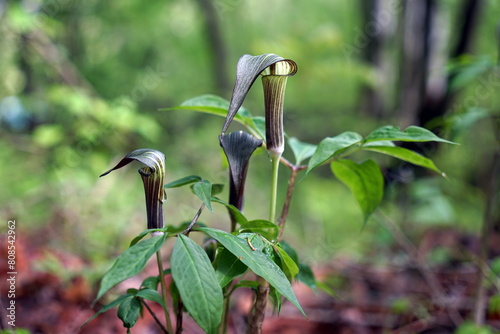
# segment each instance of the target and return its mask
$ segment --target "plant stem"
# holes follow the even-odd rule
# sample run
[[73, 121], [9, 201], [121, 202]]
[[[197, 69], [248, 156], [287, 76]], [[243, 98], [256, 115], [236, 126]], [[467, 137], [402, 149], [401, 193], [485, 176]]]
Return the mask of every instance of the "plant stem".
[[177, 309], [176, 326], [176, 334], [181, 334], [183, 331], [183, 303], [181, 298], [179, 297], [177, 305]]
[[157, 265], [159, 270], [159, 274], [162, 296], [162, 297], [164, 305], [164, 310], [168, 333], [174, 333], [169, 313], [168, 308], [167, 287], [166, 287], [164, 271], [163, 270], [163, 265], [160, 251], [157, 251], [156, 254], [157, 261]]
[[228, 293], [229, 287], [231, 285], [227, 285], [227, 286], [223, 288], [224, 302], [223, 307], [223, 311], [221, 324], [219, 327], [219, 334], [226, 334], [227, 330], [227, 323], [229, 311], [230, 301], [230, 293]]
[[159, 320], [156, 315], [149, 306], [143, 299], [141, 299], [142, 303], [146, 308], [152, 316], [155, 321], [161, 329], [163, 333], [168, 334], [168, 332], [167, 330]]
[[[267, 303], [267, 299], [269, 292], [269, 283], [263, 277], [258, 277], [258, 285], [255, 303], [253, 307], [253, 311], [250, 315], [247, 329], [247, 333], [252, 334], [258, 334], [262, 333], [262, 327], [265, 316], [265, 312]], [[270, 202], [269, 221], [275, 222], [276, 216], [277, 190], [278, 186], [279, 167], [280, 163], [281, 153], [274, 152], [270, 151], [272, 166], [271, 195]]]
[[296, 182], [298, 172], [304, 169], [307, 169], [307, 165], [300, 165], [298, 166], [291, 163], [289, 161], [282, 157], [281, 162], [291, 169], [291, 174], [288, 182], [288, 186], [286, 196], [278, 223], [280, 229], [278, 238], [278, 242], [282, 240], [283, 233], [286, 220], [290, 206], [291, 200]]
[[271, 191], [270, 206], [269, 217], [269, 221], [273, 222], [274, 223], [275, 222], [276, 212], [277, 194], [279, 169], [280, 161], [281, 154], [271, 154], [272, 170]]

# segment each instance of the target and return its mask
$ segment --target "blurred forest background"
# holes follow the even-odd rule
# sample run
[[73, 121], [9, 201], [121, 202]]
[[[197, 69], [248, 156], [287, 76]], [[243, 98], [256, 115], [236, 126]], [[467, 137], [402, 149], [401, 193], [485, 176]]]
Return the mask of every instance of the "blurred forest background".
[[[430, 268], [451, 268], [459, 270], [442, 282], [441, 290], [465, 298], [470, 311], [459, 315], [472, 321], [479, 265], [488, 279], [486, 296], [482, 299], [490, 326], [500, 319], [500, 301], [496, 298], [500, 265], [498, 181], [500, 73], [498, 69], [500, 2], [496, 0], [365, 0], [293, 1], [233, 0], [107, 1], [42, 0], [0, 1], [0, 216], [4, 221], [0, 231], [6, 231], [8, 219], [16, 219], [18, 262], [19, 324], [36, 333], [73, 333], [93, 313], [89, 308], [98, 280], [134, 236], [146, 228], [142, 183], [134, 167], [102, 179], [97, 177], [130, 151], [144, 147], [158, 149], [166, 154], [167, 182], [195, 173], [214, 183], [226, 183], [227, 171], [217, 138], [223, 119], [188, 111], [159, 111], [208, 92], [230, 99], [237, 61], [242, 54], [274, 53], [297, 61], [299, 73], [288, 80], [285, 107], [285, 131], [303, 141], [316, 144], [323, 138], [351, 130], [365, 135], [382, 124], [423, 126], [460, 145], [419, 145], [411, 147], [434, 159], [437, 165], [448, 177], [375, 156], [385, 169], [386, 193], [382, 207], [363, 228], [361, 211], [346, 187], [335, 180], [326, 166], [299, 182], [293, 201], [285, 239], [299, 251], [302, 260], [311, 264], [330, 288], [342, 295], [354, 270], [359, 281], [369, 268], [389, 268], [415, 263]], [[246, 210], [248, 217], [259, 218], [267, 216], [268, 159], [263, 153], [254, 158], [249, 169]], [[167, 225], [191, 219], [199, 204], [187, 189], [170, 192], [164, 209]], [[258, 81], [244, 104], [255, 116], [263, 113], [262, 90]], [[227, 229], [227, 212], [219, 206], [214, 214], [204, 213], [201, 220], [208, 225]], [[47, 328], [54, 314], [66, 314], [69, 324]], [[394, 300], [407, 312], [409, 296], [403, 293]], [[427, 303], [418, 304], [423, 313], [412, 318], [419, 320], [432, 313]], [[485, 245], [487, 265], [481, 262], [481, 245]], [[287, 173], [284, 169], [282, 189], [284, 195]], [[75, 314], [64, 304], [74, 302]], [[7, 251], [2, 237], [2, 255]], [[484, 222], [489, 222], [488, 229], [483, 233]]]

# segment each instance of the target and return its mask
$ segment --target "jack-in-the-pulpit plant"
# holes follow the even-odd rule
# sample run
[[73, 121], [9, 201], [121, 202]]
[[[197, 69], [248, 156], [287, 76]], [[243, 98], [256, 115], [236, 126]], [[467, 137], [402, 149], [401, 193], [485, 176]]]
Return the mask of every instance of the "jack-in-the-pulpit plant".
[[[292, 281], [299, 281], [314, 289], [320, 287], [308, 265], [301, 262], [295, 250], [282, 239], [283, 232], [298, 174], [302, 172], [306, 176], [320, 166], [328, 164], [336, 178], [350, 189], [361, 208], [365, 222], [382, 200], [384, 181], [379, 165], [373, 160], [358, 161], [351, 156], [358, 151], [368, 151], [386, 155], [442, 173], [431, 160], [415, 152], [395, 145], [399, 141], [419, 142], [432, 141], [451, 143], [420, 127], [411, 126], [404, 130], [391, 126], [379, 127], [364, 137], [357, 133], [348, 131], [324, 139], [317, 145], [302, 142], [295, 138], [285, 136], [283, 126], [284, 98], [287, 79], [298, 71], [294, 61], [272, 54], [257, 56], [243, 55], [237, 65], [235, 86], [230, 101], [214, 95], [198, 96], [168, 110], [187, 109], [225, 117], [219, 141], [229, 164], [229, 198], [227, 202], [218, 197], [223, 187], [194, 174], [165, 184], [165, 157], [161, 152], [150, 149], [139, 149], [128, 154], [112, 169], [102, 175], [122, 167], [135, 160], [147, 165], [139, 170], [145, 189], [148, 228], [132, 240], [129, 248], [118, 257], [101, 282], [96, 301], [100, 300], [113, 286], [142, 271], [150, 257], [157, 255], [158, 275], [146, 278], [138, 288], [127, 290], [124, 294], [105, 304], [89, 321], [111, 308], [118, 307], [118, 316], [129, 333], [144, 311], [150, 312], [163, 333], [182, 333], [184, 310], [207, 334], [228, 333], [231, 313], [230, 299], [236, 289], [251, 289], [254, 293], [253, 307], [248, 316], [246, 333], [261, 333], [268, 299], [270, 299], [277, 314], [285, 299], [295, 305], [298, 313], [306, 316], [292, 288]], [[269, 192], [269, 217], [248, 217], [242, 212], [248, 166], [253, 153], [261, 146], [266, 148], [271, 162], [269, 170], [272, 182]], [[162, 206], [166, 198], [165, 192], [187, 185], [191, 186], [193, 193], [201, 203], [190, 224], [167, 221], [164, 227]], [[248, 91], [260, 75], [264, 91], [264, 116], [254, 116], [242, 106]], [[213, 211], [212, 203], [221, 204], [229, 213], [227, 231], [196, 223], [205, 208]], [[280, 217], [276, 216], [279, 165], [291, 169]], [[174, 243], [168, 266], [165, 270], [160, 250], [167, 241]], [[243, 124], [249, 132], [239, 131], [226, 134], [233, 120]], [[208, 240], [203, 247], [190, 238], [193, 233], [205, 235]], [[149, 305], [152, 301], [162, 307], [165, 320], [157, 316]], [[293, 163], [282, 156], [286, 143], [290, 147], [294, 157]], [[168, 197], [175, 204], [176, 197], [172, 194]], [[169, 274], [172, 278], [168, 287], [166, 278]]]

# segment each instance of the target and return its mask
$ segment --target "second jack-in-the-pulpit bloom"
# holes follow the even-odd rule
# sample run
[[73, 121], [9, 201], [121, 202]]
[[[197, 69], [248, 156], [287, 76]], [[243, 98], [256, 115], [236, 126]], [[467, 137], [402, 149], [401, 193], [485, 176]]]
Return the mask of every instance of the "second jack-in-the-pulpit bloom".
[[250, 134], [242, 131], [237, 131], [220, 138], [220, 142], [229, 164], [230, 174], [230, 188], [229, 203], [240, 210], [243, 210], [244, 188], [250, 157], [256, 149], [262, 145], [263, 141], [256, 138]]
[[164, 224], [163, 219], [163, 203], [166, 199], [164, 188], [165, 166], [165, 157], [162, 152], [152, 149], [138, 149], [128, 154], [114, 167], [101, 175], [100, 177], [107, 175], [112, 171], [120, 168], [135, 160], [142, 163], [146, 166], [141, 168], [140, 167], [139, 172], [143, 181], [145, 193], [147, 214], [147, 228], [150, 229], [163, 228]]

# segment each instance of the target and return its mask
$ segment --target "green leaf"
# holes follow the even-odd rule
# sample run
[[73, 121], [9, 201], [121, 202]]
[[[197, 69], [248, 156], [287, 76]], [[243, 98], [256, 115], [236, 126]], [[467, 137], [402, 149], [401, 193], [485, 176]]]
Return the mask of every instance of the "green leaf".
[[244, 224], [248, 223], [248, 221], [244, 215], [234, 206], [216, 197], [211, 197], [212, 202], [218, 203], [224, 205], [233, 215], [236, 221], [240, 224]]
[[208, 257], [202, 248], [188, 237], [184, 235], [180, 234], [174, 246], [171, 258], [171, 263], [172, 275], [186, 308], [195, 321], [208, 333], [217, 333], [218, 326], [221, 321], [223, 306], [223, 298], [222, 289], [218, 282], [217, 277]]
[[160, 232], [168, 234], [169, 233], [165, 231], [168, 229], [164, 228], [159, 229], [155, 228], [156, 229], [148, 229], [142, 232], [135, 237], [131, 242], [129, 246], [130, 247], [134, 245], [141, 240], [147, 235], [154, 232]]
[[317, 284], [314, 274], [312, 270], [308, 265], [301, 263], [299, 263], [298, 268], [299, 266], [299, 271], [296, 277], [297, 280], [303, 283], [314, 291], [317, 292], [316, 288]]
[[81, 327], [83, 327], [88, 323], [97, 317], [101, 314], [117, 306], [125, 299], [132, 295], [134, 295], [126, 293], [128, 294], [122, 295], [120, 296], [111, 302], [105, 305], [83, 324]]
[[423, 142], [432, 141], [449, 143], [454, 144], [453, 142], [440, 138], [430, 131], [424, 128], [416, 126], [410, 126], [402, 132], [399, 127], [387, 125], [388, 126], [383, 126], [377, 129], [372, 132], [364, 139], [364, 143], [385, 140], [397, 141], [416, 142]]
[[250, 288], [255, 290], [258, 288], [259, 284], [257, 281], [241, 280], [236, 284], [234, 285], [234, 289], [241, 288], [239, 287]]
[[295, 164], [299, 166], [301, 162], [311, 157], [314, 153], [317, 148], [317, 145], [306, 143], [300, 141], [296, 138], [294, 137], [290, 137], [287, 142], [291, 149], [294, 155], [295, 159]]
[[119, 256], [109, 271], [104, 276], [101, 282], [99, 291], [96, 300], [100, 299], [104, 293], [105, 293], [114, 286], [128, 278], [133, 276], [140, 272], [144, 267], [149, 258], [157, 251], [160, 249], [167, 236], [165, 235], [155, 236], [137, 243], [126, 250]]
[[234, 255], [231, 252], [224, 248], [218, 254], [216, 260], [216, 273], [217, 279], [222, 288], [224, 287], [232, 281], [233, 279], [242, 274], [249, 268], [244, 264]]
[[253, 129], [254, 135], [259, 138], [265, 141], [266, 137], [265, 132], [266, 134], [265, 118], [261, 116], [254, 116], [256, 117], [252, 117], [246, 122], [249, 129]]
[[383, 196], [383, 190], [384, 182], [382, 174], [378, 165], [372, 159], [359, 164], [353, 161], [345, 159], [341, 160], [333, 161], [331, 164], [331, 168], [335, 176], [350, 189], [361, 208], [364, 215], [364, 220], [365, 224], [369, 216], [374, 211], [381, 201]]
[[224, 187], [224, 184], [212, 184], [211, 195], [214, 196], [219, 194], [223, 191]]
[[279, 226], [268, 220], [260, 219], [256, 219], [258, 220], [253, 220], [242, 223], [240, 223], [240, 228], [249, 230], [254, 229], [261, 229], [266, 228], [277, 229], [280, 227]]
[[315, 151], [310, 160], [308, 166], [307, 173], [323, 164], [337, 155], [344, 152], [351, 147], [358, 144], [362, 141], [362, 137], [358, 134], [354, 132], [345, 132], [333, 137], [328, 137], [322, 140]]
[[148, 289], [156, 290], [160, 281], [160, 279], [158, 275], [156, 276], [150, 276], [143, 280], [142, 284], [141, 282], [141, 287]]
[[275, 288], [271, 286], [269, 292], [269, 297], [273, 305], [273, 310], [278, 316], [281, 310], [282, 302], [281, 294], [275, 289]]
[[293, 261], [297, 264], [299, 263], [298, 255], [296, 251], [285, 241], [281, 241], [279, 244], [282, 249], [291, 257]]
[[198, 196], [211, 212], [213, 212], [212, 206], [211, 203], [212, 186], [210, 182], [206, 180], [201, 180], [203, 181], [198, 182], [193, 185], [193, 189], [194, 193]]
[[137, 321], [142, 307], [141, 303], [139, 299], [133, 296], [129, 296], [123, 300], [120, 304], [118, 308], [117, 315], [122, 320], [124, 328], [130, 328], [134, 326]]
[[289, 273], [292, 278], [296, 276], [299, 272], [299, 268], [292, 258], [280, 247], [278, 246], [274, 246], [273, 248], [277, 253], [281, 260], [283, 267], [285, 268], [284, 271]]
[[157, 303], [163, 307], [164, 306], [164, 302], [161, 295], [160, 294], [157, 290], [153, 289], [146, 288], [139, 290], [136, 294], [136, 296], [148, 300], [152, 301]]
[[444, 176], [444, 174], [437, 168], [432, 160], [421, 155], [413, 151], [401, 147], [393, 146], [395, 147], [379, 146], [370, 146], [366, 147], [363, 147], [363, 149], [388, 155], [410, 163], [436, 171]]
[[175, 188], [190, 184], [197, 182], [202, 181], [202, 178], [198, 176], [194, 175], [189, 175], [191, 176], [184, 177], [180, 179], [176, 180], [165, 185], [164, 188]]
[[[229, 101], [221, 97], [215, 95], [209, 94], [205, 94], [188, 100], [184, 102], [179, 106], [169, 108], [165, 108], [159, 109], [163, 111], [176, 110], [191, 110], [199, 112], [206, 113], [223, 117], [226, 117], [229, 106]], [[245, 124], [245, 117], [241, 116], [242, 111], [246, 111], [245, 108], [240, 106], [239, 110], [234, 119], [242, 124]]]
[[211, 228], [200, 228], [196, 229], [204, 232], [221, 243], [226, 248], [237, 257], [255, 273], [265, 279], [279, 292], [297, 307], [305, 317], [305, 314], [299, 303], [291, 286], [291, 285], [283, 271], [265, 254], [262, 251], [258, 250], [253, 251], [247, 243], [246, 241], [226, 232]]

